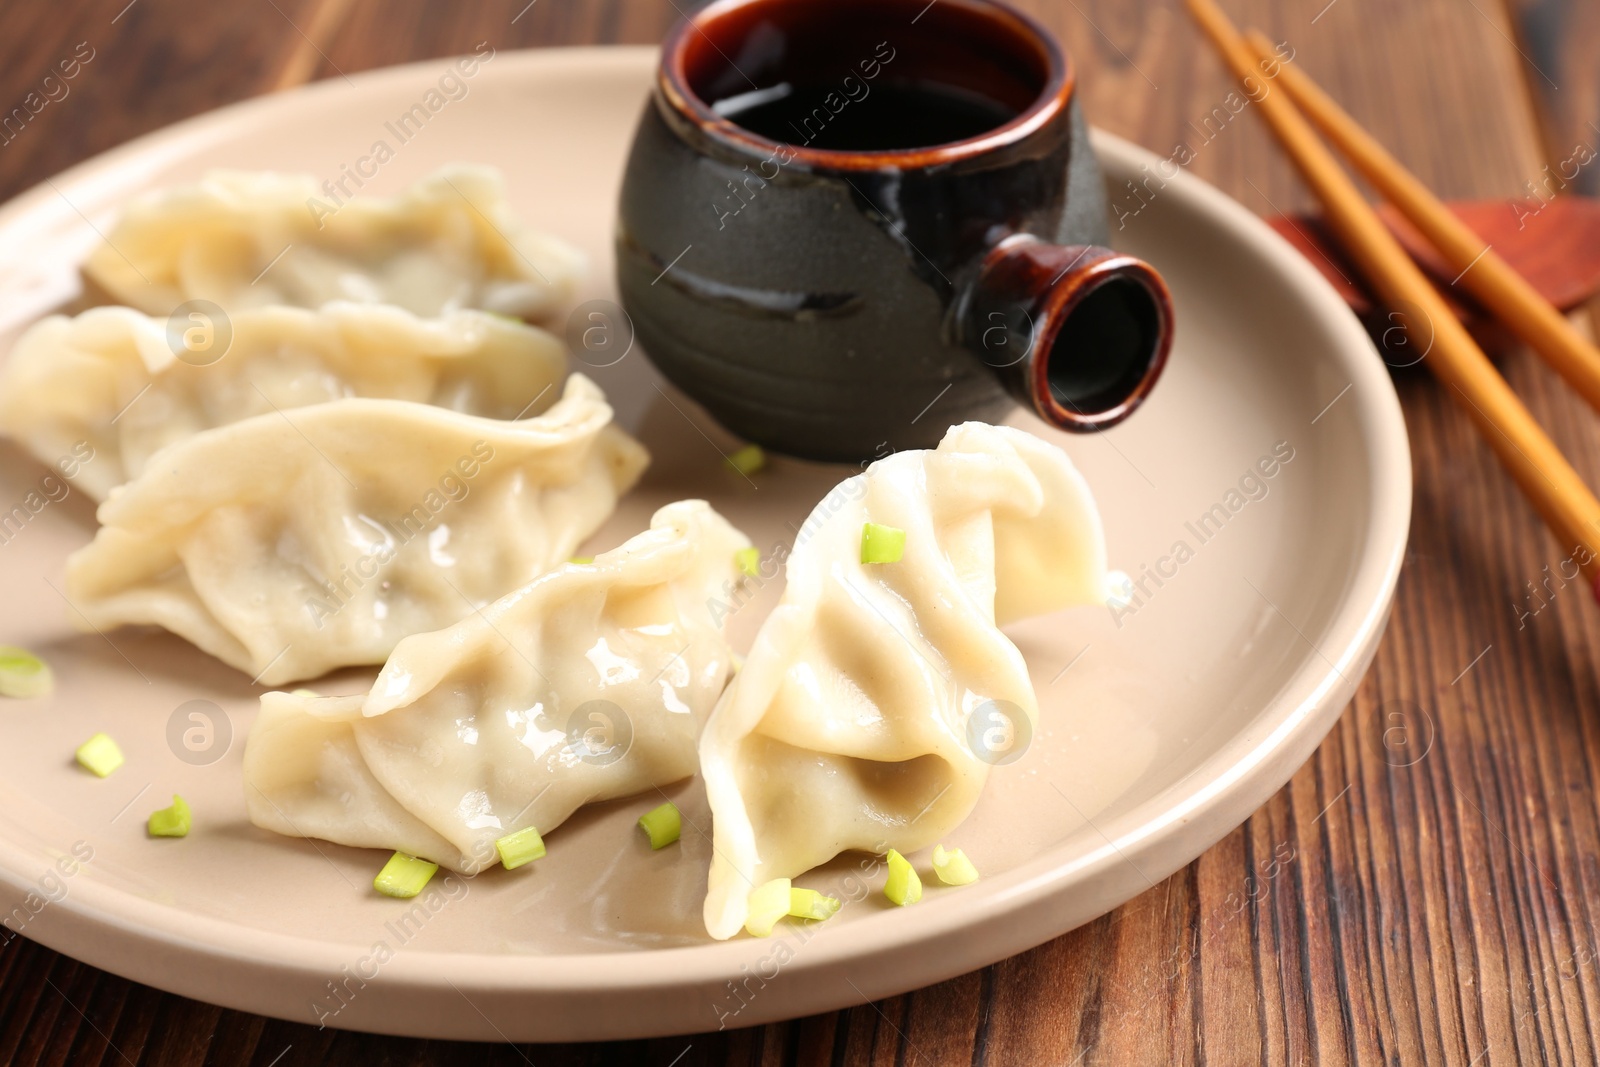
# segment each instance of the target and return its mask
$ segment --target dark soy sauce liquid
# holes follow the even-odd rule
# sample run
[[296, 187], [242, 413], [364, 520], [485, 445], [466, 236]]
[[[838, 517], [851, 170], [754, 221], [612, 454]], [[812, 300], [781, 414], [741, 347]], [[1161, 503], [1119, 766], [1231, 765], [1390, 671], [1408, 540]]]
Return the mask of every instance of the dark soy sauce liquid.
[[791, 145], [838, 151], [902, 150], [935, 146], [979, 136], [1017, 117], [1017, 110], [974, 91], [933, 82], [854, 82], [855, 98], [848, 96], [838, 84], [785, 84], [720, 100], [714, 107], [719, 114], [758, 136]]

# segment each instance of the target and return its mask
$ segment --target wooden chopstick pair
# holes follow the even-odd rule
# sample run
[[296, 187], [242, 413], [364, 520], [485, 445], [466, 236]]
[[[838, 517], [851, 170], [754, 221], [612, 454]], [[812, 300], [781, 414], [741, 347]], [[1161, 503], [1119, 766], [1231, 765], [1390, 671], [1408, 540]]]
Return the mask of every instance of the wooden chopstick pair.
[[[1600, 410], [1600, 351], [1576, 332], [1567, 320], [1300, 70], [1278, 58], [1269, 40], [1256, 31], [1246, 41], [1212, 0], [1185, 0], [1189, 10], [1247, 90], [1296, 167], [1322, 203], [1329, 228], [1384, 302], [1418, 308], [1433, 327], [1433, 345], [1423, 362], [1460, 397], [1469, 417], [1566, 551], [1572, 551], [1593, 591], [1600, 597], [1600, 503], [1486, 357], [1436, 289], [1392, 235], [1320, 139], [1301, 109], [1462, 274], [1456, 280], [1530, 345], [1593, 406]], [[1278, 94], [1262, 83], [1279, 82], [1286, 91]]]

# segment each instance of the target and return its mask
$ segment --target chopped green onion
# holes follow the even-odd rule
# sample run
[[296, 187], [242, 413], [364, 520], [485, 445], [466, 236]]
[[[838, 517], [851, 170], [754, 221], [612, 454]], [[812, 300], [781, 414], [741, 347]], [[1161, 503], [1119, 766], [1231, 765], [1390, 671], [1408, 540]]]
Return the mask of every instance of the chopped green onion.
[[752, 475], [762, 470], [765, 466], [767, 461], [764, 451], [759, 445], [749, 444], [739, 449], [727, 458], [728, 464], [736, 471], [746, 476]]
[[800, 888], [792, 888], [790, 894], [788, 916], [805, 919], [824, 920], [838, 913], [843, 903], [838, 899], [825, 896], [815, 890]]
[[680, 839], [681, 828], [681, 814], [673, 803], [667, 802], [648, 812], [638, 820], [638, 825], [646, 832], [653, 850], [658, 850]]
[[53, 673], [48, 665], [42, 659], [23, 649], [10, 646], [0, 646], [0, 696], [25, 699], [48, 695], [53, 690]]
[[897, 850], [891, 849], [887, 852], [888, 875], [884, 890], [885, 896], [894, 904], [903, 906], [915, 903], [922, 898], [922, 885], [919, 877], [910, 863]]
[[594, 556], [574, 556], [569, 558], [569, 563], [577, 565], [586, 565], [594, 563]]
[[735, 652], [730, 652], [730, 661], [732, 673], [737, 676], [742, 670], [745, 663], [745, 657]]
[[524, 829], [500, 838], [495, 843], [503, 867], [508, 870], [514, 869], [546, 855], [546, 847], [536, 828], [530, 826]]
[[778, 878], [765, 883], [752, 891], [748, 899], [748, 917], [744, 928], [755, 937], [768, 937], [776, 923], [789, 913], [791, 896], [791, 881], [787, 878]]
[[761, 559], [760, 550], [753, 546], [737, 550], [734, 556], [736, 565], [741, 574], [751, 577], [759, 576], [759, 567]]
[[181, 838], [187, 836], [192, 826], [191, 809], [181, 796], [173, 795], [173, 802], [170, 807], [153, 812], [148, 818], [147, 829], [150, 836], [159, 837]]
[[75, 755], [78, 763], [99, 777], [105, 778], [123, 765], [125, 759], [117, 743], [104, 732], [96, 734], [77, 748]]
[[935, 846], [932, 858], [934, 872], [940, 881], [948, 885], [957, 886], [970, 884], [978, 880], [979, 875], [974, 866], [961, 849], [946, 850], [941, 843]]
[[864, 524], [862, 535], [860, 559], [863, 564], [891, 563], [899, 561], [902, 557], [905, 540], [905, 532], [901, 529], [870, 522]]
[[396, 851], [374, 879], [374, 887], [379, 893], [395, 898], [411, 898], [417, 896], [431, 879], [438, 869], [437, 864]]

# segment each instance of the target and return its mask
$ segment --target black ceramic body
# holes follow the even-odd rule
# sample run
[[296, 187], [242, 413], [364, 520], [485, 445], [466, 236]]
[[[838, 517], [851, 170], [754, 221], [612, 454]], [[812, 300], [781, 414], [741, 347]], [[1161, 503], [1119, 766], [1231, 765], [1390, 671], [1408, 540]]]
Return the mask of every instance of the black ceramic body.
[[[672, 105], [659, 82], [642, 115], [625, 173], [616, 238], [617, 279], [638, 340], [661, 372], [738, 435], [780, 452], [819, 460], [857, 461], [902, 448], [933, 447], [950, 425], [967, 420], [999, 421], [1018, 403], [997, 372], [1032, 342], [1012, 324], [983, 338], [990, 324], [970, 321], [974, 288], [986, 255], [1006, 237], [1024, 233], [1062, 245], [1102, 245], [1108, 237], [1104, 187], [1076, 99], [1026, 135], [968, 158], [878, 169], [829, 166], [790, 152], [728, 142]], [[872, 107], [871, 82], [857, 79], [869, 89], [844, 107]], [[884, 42], [880, 70], [893, 70], [895, 44]]]

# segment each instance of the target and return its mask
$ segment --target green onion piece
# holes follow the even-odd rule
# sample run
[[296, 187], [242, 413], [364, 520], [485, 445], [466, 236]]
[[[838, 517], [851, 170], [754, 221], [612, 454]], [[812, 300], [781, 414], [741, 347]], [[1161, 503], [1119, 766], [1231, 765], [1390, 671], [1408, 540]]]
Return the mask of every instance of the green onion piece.
[[574, 556], [569, 558], [569, 563], [577, 565], [586, 565], [594, 563], [594, 556]]
[[124, 764], [125, 758], [116, 742], [106, 734], [102, 732], [96, 734], [77, 748], [75, 755], [79, 764], [100, 778], [105, 778]]
[[974, 866], [961, 849], [946, 850], [941, 843], [935, 846], [932, 858], [934, 872], [938, 879], [945, 884], [955, 886], [968, 885], [978, 880], [979, 875]]
[[153, 812], [148, 818], [147, 829], [151, 837], [183, 838], [187, 836], [192, 826], [191, 809], [181, 796], [173, 795], [173, 802], [170, 807]]
[[743, 669], [746, 658], [735, 652], [730, 652], [730, 660], [731, 670], [734, 675], [739, 674]]
[[735, 563], [740, 573], [746, 576], [753, 577], [759, 576], [759, 568], [761, 557], [760, 550], [753, 546], [737, 550], [734, 556]]
[[748, 916], [745, 926], [746, 931], [757, 937], [768, 937], [777, 922], [789, 913], [791, 894], [791, 880], [787, 878], [778, 878], [763, 884], [752, 891], [748, 899]]
[[894, 904], [903, 906], [915, 903], [921, 899], [922, 893], [921, 880], [910, 863], [897, 850], [891, 849], [887, 852], [888, 875], [884, 890], [885, 896]]
[[752, 475], [762, 470], [765, 466], [767, 461], [764, 451], [759, 445], [749, 444], [739, 449], [727, 458], [728, 464], [736, 471], [746, 476]]
[[902, 557], [905, 540], [905, 532], [901, 529], [869, 522], [864, 524], [861, 543], [861, 563], [866, 564], [889, 563], [898, 562]]
[[546, 847], [536, 828], [530, 826], [524, 829], [500, 838], [495, 843], [503, 867], [508, 870], [514, 869], [546, 855]]
[[438, 869], [437, 864], [396, 851], [374, 879], [374, 887], [379, 893], [396, 898], [411, 898], [417, 896], [431, 879]]
[[800, 888], [792, 888], [790, 892], [788, 915], [802, 919], [825, 920], [838, 912], [843, 904], [839, 899], [825, 896], [815, 890]]
[[653, 850], [658, 850], [679, 840], [681, 829], [681, 814], [673, 803], [667, 802], [648, 812], [638, 820], [638, 825], [646, 832]]
[[10, 646], [0, 646], [0, 696], [23, 699], [47, 696], [53, 689], [53, 672], [42, 659], [23, 649]]

